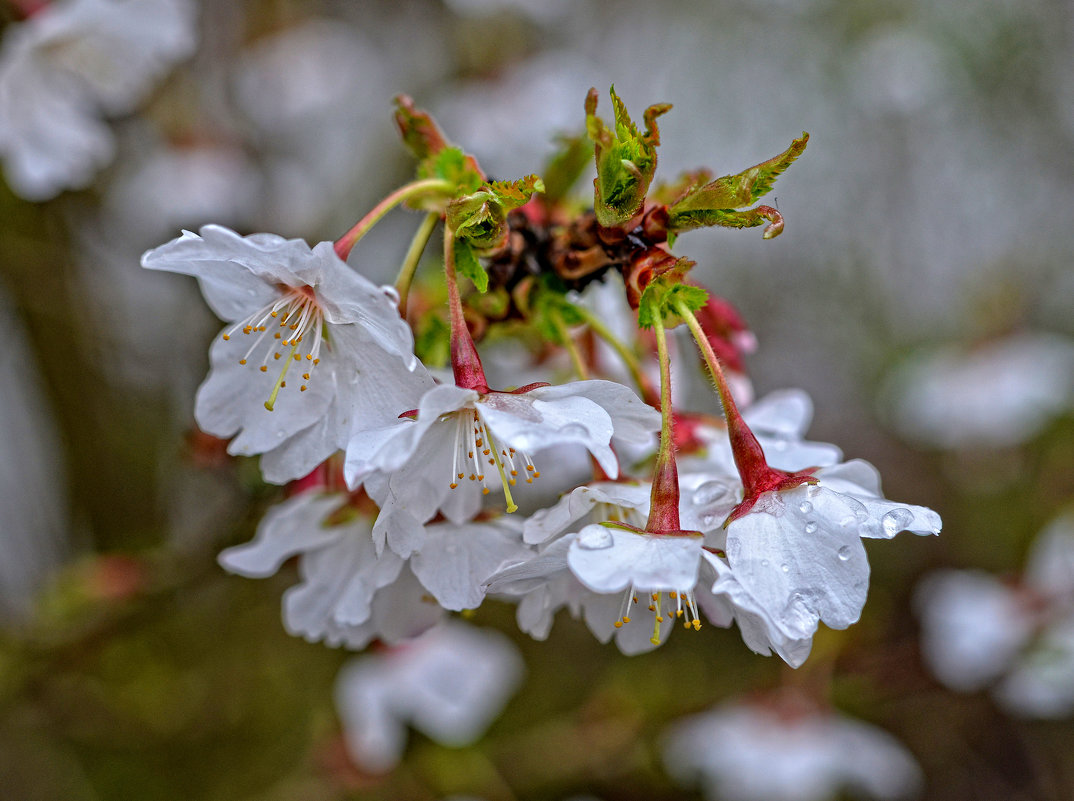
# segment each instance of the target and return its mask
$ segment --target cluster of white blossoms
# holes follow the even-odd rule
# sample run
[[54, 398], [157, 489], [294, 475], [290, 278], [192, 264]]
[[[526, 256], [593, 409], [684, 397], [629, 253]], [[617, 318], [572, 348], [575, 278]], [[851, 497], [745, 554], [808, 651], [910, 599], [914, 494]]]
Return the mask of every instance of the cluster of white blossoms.
[[19, 196], [36, 201], [48, 200], [64, 190], [87, 187], [97, 171], [112, 160], [116, 141], [101, 116], [113, 117], [130, 112], [173, 65], [194, 52], [196, 6], [189, 0], [59, 0], [51, 3], [23, 3], [31, 13], [25, 21], [8, 26], [0, 43], [0, 153], [9, 185]]
[[[300, 489], [266, 515], [252, 541], [223, 552], [220, 563], [233, 572], [263, 578], [297, 555], [301, 581], [284, 596], [284, 623], [293, 634], [359, 649], [376, 640], [396, 644], [429, 628], [449, 612], [476, 608], [489, 596], [518, 603], [518, 626], [538, 639], [548, 636], [557, 609], [582, 618], [596, 637], [632, 654], [658, 647], [676, 623], [690, 629], [736, 623], [750, 649], [801, 665], [820, 624], [843, 629], [858, 620], [867, 595], [869, 568], [862, 540], [940, 531], [939, 517], [929, 509], [885, 500], [876, 470], [863, 461], [844, 462], [837, 447], [803, 440], [812, 405], [801, 391], [774, 393], [739, 412], [721, 364], [744, 377], [740, 350], [751, 339], [731, 306], [684, 280], [689, 263], [671, 256], [667, 243], [677, 231], [708, 224], [768, 225], [766, 237], [782, 230], [782, 217], [768, 206], [737, 212], [724, 208], [764, 191], [805, 146], [805, 136], [784, 154], [736, 177], [745, 189], [725, 198], [718, 180], [673, 204], [653, 205], [598, 182], [595, 212], [574, 208], [575, 223], [565, 223], [566, 200], [542, 197], [543, 183], [535, 175], [512, 183], [487, 181], [472, 158], [446, 144], [432, 120], [402, 99], [395, 118], [422, 163], [418, 180], [391, 195], [337, 242], [307, 243], [267, 234], [244, 235], [210, 224], [145, 253], [142, 266], [196, 276], [210, 308], [227, 324], [210, 351], [211, 371], [197, 394], [194, 416], [202, 430], [229, 441], [232, 455], [258, 455], [265, 480], [281, 484], [304, 479]], [[502, 322], [542, 347], [568, 354], [579, 380], [496, 390], [489, 386], [473, 334]], [[352, 247], [387, 210], [402, 201], [427, 213], [395, 288], [376, 286], [346, 262]], [[717, 386], [722, 415], [698, 416], [673, 407], [667, 327], [689, 329]], [[444, 265], [449, 317], [435, 337], [436, 302], [421, 298], [421, 313], [406, 314], [416, 260], [440, 220], [444, 225]], [[594, 315], [576, 295], [617, 286], [637, 314], [632, 340], [613, 335], [625, 326]], [[638, 387], [596, 377], [596, 348], [579, 348], [579, 336], [603, 339]], [[646, 114], [647, 135], [636, 131], [617, 104], [618, 137], [634, 130], [636, 148], [654, 148], [656, 106]], [[421, 354], [450, 353], [451, 376], [423, 364]], [[597, 156], [624, 145], [603, 128], [595, 134]], [[593, 478], [581, 481], [563, 466], [589, 456]], [[638, 189], [630, 171], [615, 179], [615, 162], [602, 180]], [[502, 298], [498, 319], [481, 296]], [[463, 300], [460, 273], [477, 288]]]

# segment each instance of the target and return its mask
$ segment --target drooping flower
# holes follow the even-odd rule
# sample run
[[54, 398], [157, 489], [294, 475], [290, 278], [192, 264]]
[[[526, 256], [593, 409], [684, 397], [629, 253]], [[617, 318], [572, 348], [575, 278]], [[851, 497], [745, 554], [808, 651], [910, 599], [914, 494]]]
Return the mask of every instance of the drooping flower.
[[685, 784], [701, 783], [706, 798], [727, 801], [824, 801], [844, 790], [885, 801], [914, 796], [921, 783], [921, 771], [913, 758], [899, 742], [882, 730], [832, 711], [819, 709], [808, 700], [788, 693], [758, 702], [728, 702], [677, 723], [669, 730], [664, 749], [664, 762], [672, 776]]
[[407, 723], [442, 745], [458, 747], [476, 741], [498, 715], [519, 684], [525, 670], [519, 653], [506, 637], [492, 630], [475, 628], [457, 621], [446, 621], [418, 637], [382, 652], [358, 657], [345, 665], [337, 678], [335, 696], [349, 752], [359, 767], [371, 772], [384, 772], [395, 766], [404, 753]]
[[346, 477], [352, 487], [361, 481], [382, 510], [373, 533], [380, 547], [385, 542], [403, 556], [421, 548], [423, 524], [439, 510], [453, 523], [472, 518], [480, 507], [482, 496], [498, 485], [504, 492], [509, 512], [515, 510], [511, 487], [534, 480], [542, 474], [532, 455], [554, 445], [580, 445], [589, 451], [609, 476], [618, 476], [618, 464], [612, 446], [613, 439], [629, 443], [648, 442], [651, 432], [659, 427], [659, 415], [626, 387], [608, 381], [592, 380], [553, 386], [530, 387], [514, 392], [481, 392], [452, 385], [438, 385], [421, 395], [414, 416], [403, 416], [380, 428], [364, 427], [355, 430], [347, 445]]
[[411, 329], [399, 318], [393, 295], [357, 274], [338, 257], [329, 241], [310, 248], [304, 241], [263, 233], [243, 237], [222, 226], [206, 225], [196, 234], [189, 232], [142, 255], [142, 266], [196, 276], [210, 308], [229, 325], [210, 350], [211, 371], [197, 394], [194, 417], [204, 431], [223, 438], [234, 437], [228, 452], [240, 455], [262, 454], [261, 469], [267, 481], [281, 483], [301, 477], [347, 442], [349, 432], [356, 419], [369, 426], [396, 419], [414, 396], [434, 383], [413, 355]]
[[765, 491], [754, 497], [746, 512], [741, 514], [742, 485], [721, 496], [705, 514], [726, 517], [725, 561], [716, 557], [709, 558], [719, 576], [712, 589], [715, 594], [726, 597], [736, 609], [736, 618], [746, 644], [759, 653], [768, 653], [770, 647], [796, 668], [808, 654], [808, 643], [820, 622], [839, 630], [858, 621], [868, 590], [869, 566], [861, 538], [891, 538], [904, 529], [923, 536], [940, 532], [940, 517], [929, 508], [890, 502], [881, 494], [879, 474], [867, 461], [855, 460], [811, 471], [816, 483]]
[[112, 158], [115, 145], [112, 133], [99, 117], [128, 113], [173, 64], [189, 55], [195, 45], [195, 5], [187, 0], [70, 0], [48, 4], [24, 22], [8, 26], [0, 49], [0, 150], [9, 184], [23, 198], [37, 201], [50, 199], [66, 188], [86, 187], [95, 173]]

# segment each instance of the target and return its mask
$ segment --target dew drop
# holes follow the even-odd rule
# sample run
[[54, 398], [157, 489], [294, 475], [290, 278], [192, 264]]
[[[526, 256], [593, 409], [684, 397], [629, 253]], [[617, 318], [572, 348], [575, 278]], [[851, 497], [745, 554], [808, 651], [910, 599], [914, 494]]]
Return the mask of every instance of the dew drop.
[[805, 533], [809, 534], [813, 534], [817, 531], [818, 527], [817, 523], [813, 521], [808, 521], [804, 527]]
[[565, 437], [578, 438], [586, 438], [590, 437], [588, 429], [584, 425], [577, 423], [570, 423], [559, 429], [558, 434]]
[[599, 550], [608, 548], [613, 545], [613, 538], [611, 533], [605, 526], [593, 526], [585, 529], [580, 533], [577, 539], [578, 547], [587, 550]]
[[782, 572], [786, 573], [790, 573], [789, 572], [790, 569], [788, 564], [782, 564], [781, 567]]
[[760, 563], [762, 567], [768, 567], [769, 565], [769, 560], [765, 559], [762, 559]]
[[705, 506], [720, 500], [729, 494], [730, 488], [727, 484], [719, 481], [711, 481], [702, 484], [696, 489], [692, 497], [692, 503], [696, 506]]
[[811, 502], [807, 501], [803, 501], [799, 506], [800, 512], [807, 514], [813, 510], [813, 506]]
[[906, 529], [913, 521], [913, 514], [908, 509], [902, 508], [897, 508], [886, 513], [881, 519], [881, 524], [884, 532], [887, 537], [892, 537], [901, 531]]
[[714, 514], [704, 514], [701, 518], [702, 524], [707, 527], [714, 525], [718, 522], [719, 516]]
[[837, 552], [838, 560], [845, 562], [849, 560], [851, 556], [851, 549], [847, 546], [842, 546]]

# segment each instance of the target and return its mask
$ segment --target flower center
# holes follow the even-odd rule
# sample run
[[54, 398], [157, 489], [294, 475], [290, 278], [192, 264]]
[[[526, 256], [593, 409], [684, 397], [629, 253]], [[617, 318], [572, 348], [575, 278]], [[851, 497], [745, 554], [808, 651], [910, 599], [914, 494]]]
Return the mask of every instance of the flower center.
[[[686, 591], [667, 591], [667, 606], [662, 605], [664, 592], [649, 592], [648, 610], [653, 613], [653, 633], [650, 639], [653, 645], [659, 645], [661, 641], [661, 625], [665, 620], [665, 613], [683, 621], [683, 627], [687, 629], [700, 630], [701, 624], [696, 599], [692, 590]], [[616, 630], [631, 622], [630, 614], [632, 606], [638, 603], [638, 590], [632, 586], [624, 596], [619, 618], [614, 624]], [[674, 611], [671, 605], [674, 601]]]
[[310, 286], [295, 288], [281, 287], [281, 296], [238, 323], [222, 335], [225, 342], [239, 331], [252, 338], [252, 343], [238, 364], [245, 365], [260, 352], [260, 371], [267, 374], [270, 360], [281, 363], [278, 376], [264, 408], [273, 410], [279, 390], [286, 387], [286, 376], [292, 361], [305, 362], [300, 392], [306, 391], [315, 366], [319, 364], [321, 346], [325, 342], [323, 313]]
[[525, 483], [531, 484], [540, 474], [527, 454], [511, 448], [502, 448], [497, 445], [486, 425], [475, 409], [466, 409], [456, 414], [456, 432], [450, 488], [455, 489], [459, 486], [458, 482], [466, 478], [481, 482], [484, 494], [489, 494], [490, 489], [486, 481], [486, 469], [493, 466], [498, 473], [507, 504], [507, 512], [513, 512], [517, 510], [509, 487], [516, 486], [520, 470], [524, 476]]

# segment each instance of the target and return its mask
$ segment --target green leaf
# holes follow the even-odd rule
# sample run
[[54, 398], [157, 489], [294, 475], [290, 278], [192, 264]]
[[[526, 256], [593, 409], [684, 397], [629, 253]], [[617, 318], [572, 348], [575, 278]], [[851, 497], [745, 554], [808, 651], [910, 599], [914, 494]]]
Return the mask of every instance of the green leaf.
[[501, 246], [507, 234], [507, 212], [527, 202], [534, 192], [543, 191], [543, 183], [535, 174], [515, 181], [500, 181], [490, 182], [473, 193], [453, 200], [447, 206], [447, 223], [456, 236], [479, 250], [493, 249]]
[[454, 248], [456, 268], [457, 272], [470, 279], [481, 294], [488, 290], [488, 276], [480, 262], [472, 246], [465, 239], [457, 239]]
[[753, 227], [767, 221], [772, 223], [766, 231], [766, 239], [776, 235], [782, 230], [782, 218], [767, 206], [743, 212], [734, 211], [754, 202], [771, 190], [777, 177], [804, 151], [810, 136], [804, 132], [785, 152], [735, 175], [723, 176], [703, 185], [687, 188], [683, 195], [669, 207], [669, 230], [682, 231], [700, 227], [718, 226], [735, 227]]
[[631, 119], [625, 106], [612, 87], [611, 92], [614, 114], [614, 129], [609, 129], [600, 117], [596, 116], [597, 92], [592, 88], [585, 99], [587, 136], [594, 142], [597, 176], [594, 180], [595, 193], [594, 208], [598, 221], [602, 226], [610, 227], [627, 222], [640, 210], [655, 172], [657, 160], [656, 149], [659, 144], [659, 133], [655, 119], [672, 108], [670, 104], [651, 105], [644, 113], [645, 133], [640, 132]]
[[638, 323], [641, 328], [651, 328], [657, 319], [663, 320], [666, 327], [673, 327], [681, 322], [676, 307], [681, 302], [693, 313], [704, 307], [708, 299], [708, 292], [701, 287], [680, 283], [674, 283], [675, 279], [658, 278], [648, 285], [641, 297], [638, 309]]

